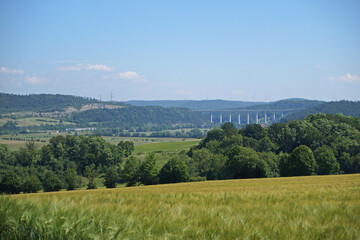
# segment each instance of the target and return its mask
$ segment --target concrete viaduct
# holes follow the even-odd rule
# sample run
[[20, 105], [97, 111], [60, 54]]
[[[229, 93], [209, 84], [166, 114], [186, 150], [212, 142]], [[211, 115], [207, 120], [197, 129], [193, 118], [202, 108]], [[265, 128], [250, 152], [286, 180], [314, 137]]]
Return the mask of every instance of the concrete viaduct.
[[258, 124], [262, 123], [265, 124], [272, 123], [276, 122], [283, 117], [285, 113], [293, 112], [297, 109], [221, 109], [217, 110], [194, 110], [200, 112], [210, 118], [210, 122], [213, 123], [234, 122], [240, 125], [243, 124], [249, 124], [254, 123]]

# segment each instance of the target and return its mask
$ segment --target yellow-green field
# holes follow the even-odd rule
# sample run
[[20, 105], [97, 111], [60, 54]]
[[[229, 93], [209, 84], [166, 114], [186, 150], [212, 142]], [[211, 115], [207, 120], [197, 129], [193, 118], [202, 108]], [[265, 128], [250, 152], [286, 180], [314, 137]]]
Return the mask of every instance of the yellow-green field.
[[146, 144], [135, 146], [135, 150], [134, 153], [144, 153], [155, 152], [172, 151], [176, 151], [187, 150], [187, 151], [193, 146], [198, 144], [199, 143], [199, 139], [190, 139], [192, 140], [180, 141], [174, 141], [155, 143]]
[[[130, 141], [134, 142], [135, 146], [135, 153], [140, 154], [145, 154], [151, 152], [157, 152], [172, 151], [170, 152], [185, 150], [189, 150], [190, 147], [197, 144], [201, 139], [183, 138], [166, 138], [144, 137], [114, 137], [102, 136], [106, 141], [112, 144], [117, 144], [121, 141]], [[20, 149], [20, 147], [25, 147], [27, 141], [32, 139], [35, 141], [35, 145], [39, 148], [47, 144], [52, 137], [59, 135], [65, 135], [69, 133], [58, 133], [55, 131], [48, 131], [48, 133], [31, 134], [3, 135], [0, 138], [0, 143], [5, 144], [9, 146], [10, 150], [14, 151]], [[17, 138], [22, 140], [8, 140], [13, 138]]]
[[[19, 118], [15, 120], [13, 120], [9, 118], [4, 118], [0, 119], [0, 126], [4, 125], [7, 121], [12, 121], [16, 122], [18, 127], [37, 126], [48, 124], [51, 125], [59, 124], [60, 122], [60, 120], [52, 118], [42, 117], [26, 117], [24, 118]], [[62, 124], [75, 124], [73, 123], [64, 121]]]
[[3, 239], [360, 239], [360, 174], [352, 175], [322, 176], [284, 178], [214, 181], [112, 189], [86, 190], [66, 192], [27, 194], [0, 197], [0, 233]]

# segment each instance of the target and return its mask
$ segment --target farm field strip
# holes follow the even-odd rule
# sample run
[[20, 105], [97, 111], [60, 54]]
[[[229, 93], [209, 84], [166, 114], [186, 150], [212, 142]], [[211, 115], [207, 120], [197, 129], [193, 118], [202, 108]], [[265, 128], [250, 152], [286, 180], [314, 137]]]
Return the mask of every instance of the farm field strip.
[[198, 239], [360, 239], [360, 173], [352, 175], [320, 176], [281, 178], [214, 181], [109, 189], [82, 190], [67, 192], [24, 194], [0, 197], [0, 212], [3, 222], [0, 226], [2, 234], [13, 234], [19, 238], [23, 236], [41, 236], [45, 238], [70, 239]]
[[[102, 136], [106, 141], [113, 144], [117, 144], [121, 141], [133, 141], [136, 147], [135, 152], [143, 152], [145, 153], [153, 151], [163, 151], [182, 150], [190, 147], [196, 144], [200, 141], [199, 139], [185, 138], [170, 138], [134, 137], [114, 137]], [[51, 135], [42, 133], [34, 134], [4, 135], [0, 137], [0, 143], [8, 145], [11, 151], [17, 150], [21, 147], [25, 147], [26, 141], [33, 139], [35, 140], [35, 145], [39, 148], [47, 144], [50, 139], [55, 136], [60, 135], [65, 135], [67, 134], [58, 133], [52, 130]], [[139, 145], [149, 145], [151, 146], [145, 147]], [[19, 139], [14, 141], [12, 138]], [[170, 142], [170, 144], [166, 144]]]

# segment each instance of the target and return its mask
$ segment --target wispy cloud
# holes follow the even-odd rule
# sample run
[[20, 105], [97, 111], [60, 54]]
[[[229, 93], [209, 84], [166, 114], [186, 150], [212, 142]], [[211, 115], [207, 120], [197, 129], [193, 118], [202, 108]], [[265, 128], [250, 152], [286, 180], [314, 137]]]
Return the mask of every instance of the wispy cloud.
[[14, 69], [8, 68], [3, 66], [3, 68], [2, 66], [0, 70], [2, 73], [11, 74], [23, 74], [24, 72], [23, 70], [19, 69]]
[[94, 65], [88, 64], [86, 67], [87, 70], [91, 70], [104, 71], [110, 71], [114, 69], [106, 65], [102, 64], [92, 64]]
[[102, 64], [85, 64], [87, 65], [81, 64], [75, 64], [77, 65], [69, 66], [58, 66], [57, 69], [61, 71], [78, 71], [87, 70], [104, 71], [110, 71], [114, 69], [106, 65]]
[[133, 71], [129, 71], [125, 72], [122, 72], [110, 75], [106, 75], [102, 77], [105, 79], [121, 79], [128, 80], [135, 83], [143, 83], [148, 82], [148, 79], [144, 76], [142, 76], [137, 73]]
[[25, 79], [25, 80], [27, 83], [35, 85], [40, 84], [46, 82], [46, 80], [41, 78], [39, 78], [35, 76], [27, 76]]
[[360, 76], [356, 75], [353, 75], [349, 73], [346, 74], [342, 76], [331, 76], [330, 75], [329, 80], [345, 82], [352, 83], [360, 83]]

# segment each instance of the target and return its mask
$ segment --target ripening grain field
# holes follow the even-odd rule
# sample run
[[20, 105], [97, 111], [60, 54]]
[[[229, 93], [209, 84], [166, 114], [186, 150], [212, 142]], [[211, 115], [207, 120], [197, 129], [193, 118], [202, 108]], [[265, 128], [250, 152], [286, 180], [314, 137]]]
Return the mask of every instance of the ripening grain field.
[[360, 174], [353, 175], [321, 176], [282, 178], [214, 181], [112, 189], [84, 190], [65, 192], [27, 194], [8, 196], [0, 196], [0, 234], [2, 239], [360, 239]]

